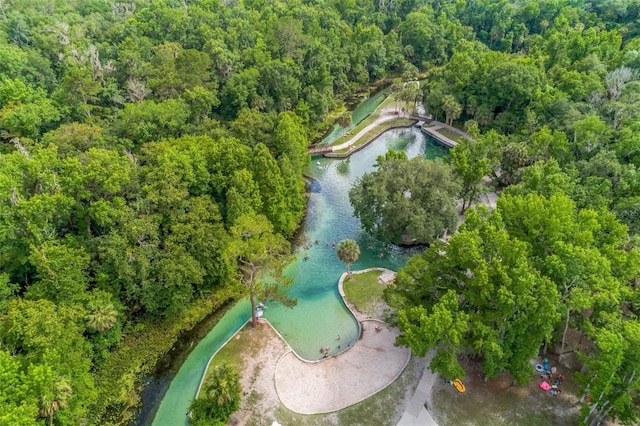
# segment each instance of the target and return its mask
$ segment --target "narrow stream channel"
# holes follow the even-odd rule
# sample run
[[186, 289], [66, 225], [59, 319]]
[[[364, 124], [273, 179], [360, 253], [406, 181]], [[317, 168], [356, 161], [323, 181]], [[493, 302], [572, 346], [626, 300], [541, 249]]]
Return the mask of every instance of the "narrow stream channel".
[[[373, 169], [376, 158], [391, 148], [405, 151], [410, 158], [419, 155], [434, 158], [447, 155], [447, 149], [426, 137], [416, 128], [389, 130], [366, 148], [343, 160], [313, 158], [309, 173], [315, 180], [309, 201], [307, 217], [301, 245], [297, 251], [298, 259], [286, 271], [295, 280], [287, 294], [298, 299], [298, 305], [290, 310], [278, 305], [268, 305], [264, 315], [278, 330], [301, 357], [311, 360], [319, 358], [319, 347], [331, 347], [339, 333], [343, 342], [355, 341], [357, 329], [355, 320], [344, 306], [337, 292], [337, 282], [346, 266], [337, 259], [334, 244], [345, 238], [356, 239], [362, 250], [360, 258], [351, 268], [355, 270], [378, 266], [396, 270], [405, 264], [412, 251], [378, 242], [362, 231], [359, 220], [354, 217], [348, 198], [348, 191], [360, 176]], [[208, 360], [250, 317], [250, 306], [244, 301], [231, 308], [193, 350], [173, 378], [157, 410], [152, 424], [156, 426], [189, 424], [185, 415], [194, 396]], [[149, 424], [162, 389], [158, 389], [154, 405], [152, 396], [144, 418], [138, 418], [138, 424]], [[346, 348], [331, 348], [333, 353]]]

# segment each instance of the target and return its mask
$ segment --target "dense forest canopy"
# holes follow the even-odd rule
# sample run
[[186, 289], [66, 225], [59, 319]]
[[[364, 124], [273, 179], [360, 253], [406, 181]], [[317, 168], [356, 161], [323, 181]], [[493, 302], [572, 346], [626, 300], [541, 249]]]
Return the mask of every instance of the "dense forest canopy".
[[[461, 198], [469, 203], [476, 195], [483, 176], [488, 175], [508, 193], [495, 214], [474, 213], [442, 257], [416, 272], [417, 257], [400, 276], [396, 301], [408, 325], [404, 328], [406, 344], [438, 346], [441, 371], [455, 371], [455, 356], [464, 353], [483, 357], [488, 376], [507, 369], [520, 379], [523, 360], [544, 342], [559, 340], [566, 325], [577, 329], [594, 344], [585, 357], [585, 386], [609, 401], [607, 413], [631, 424], [638, 418], [640, 335], [637, 316], [640, 310], [637, 250], [640, 227], [640, 3], [636, 0], [373, 0], [262, 1], [174, 0], [0, 0], [0, 376], [0, 424], [101, 424], [126, 422], [136, 402], [136, 385], [183, 330], [242, 291], [236, 280], [237, 260], [229, 256], [230, 228], [247, 215], [263, 215], [283, 238], [293, 236], [305, 208], [303, 173], [309, 161], [306, 145], [342, 114], [344, 101], [362, 87], [383, 79], [426, 77], [421, 93], [427, 112], [450, 122], [465, 123], [476, 142], [461, 145], [452, 156], [452, 167], [462, 183]], [[546, 298], [536, 302], [547, 311], [538, 333], [522, 342], [518, 329], [497, 328], [495, 318], [476, 316], [467, 326], [458, 320], [469, 312], [500, 307], [506, 315], [521, 316], [533, 289], [544, 289]], [[457, 312], [460, 340], [408, 334], [416, 317]], [[481, 288], [479, 296], [429, 290], [431, 283], [452, 267], [458, 280]], [[457, 243], [478, 248], [454, 257]], [[511, 283], [502, 269], [517, 271], [520, 281]], [[502, 267], [492, 259], [508, 255]], [[557, 228], [566, 223], [572, 233]], [[518, 250], [506, 250], [509, 240]]]

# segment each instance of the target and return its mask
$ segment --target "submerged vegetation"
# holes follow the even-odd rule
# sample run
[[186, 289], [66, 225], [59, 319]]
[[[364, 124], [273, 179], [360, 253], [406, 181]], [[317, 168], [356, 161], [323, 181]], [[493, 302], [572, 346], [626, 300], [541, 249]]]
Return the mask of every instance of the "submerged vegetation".
[[[576, 329], [589, 345], [580, 356], [584, 363], [582, 385], [598, 408], [584, 415], [615, 418], [627, 424], [637, 423], [640, 400], [640, 261], [638, 253], [640, 226], [640, 34], [638, 1], [522, 0], [270, 1], [14, 0], [0, 2], [0, 376], [0, 424], [127, 424], [138, 401], [139, 382], [182, 333], [223, 304], [248, 292], [240, 282], [238, 251], [232, 246], [233, 231], [252, 217], [265, 218], [265, 227], [284, 240], [296, 231], [305, 208], [303, 173], [309, 162], [307, 146], [325, 119], [359, 88], [388, 78], [394, 97], [414, 107], [422, 100], [428, 114], [467, 129], [475, 142], [461, 142], [452, 154], [451, 169], [464, 210], [477, 196], [487, 175], [502, 193], [496, 212], [474, 211], [448, 245], [436, 242], [399, 272], [395, 290], [388, 290], [389, 301], [398, 308], [403, 342], [419, 353], [435, 346], [438, 353], [433, 369], [452, 374], [459, 371], [458, 355], [481, 358], [487, 377], [507, 370], [518, 380], [525, 380], [524, 362], [543, 346], [563, 345], [567, 329]], [[369, 225], [377, 234], [394, 241], [416, 236], [426, 225], [419, 216], [392, 228]], [[432, 242], [449, 220], [425, 233], [424, 242]], [[426, 75], [422, 86], [414, 79]]]

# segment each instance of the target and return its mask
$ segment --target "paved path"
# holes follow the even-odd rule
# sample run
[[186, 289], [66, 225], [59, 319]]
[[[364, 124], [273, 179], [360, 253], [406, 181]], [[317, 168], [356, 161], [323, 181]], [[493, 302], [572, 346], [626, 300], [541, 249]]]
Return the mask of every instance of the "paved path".
[[422, 377], [417, 387], [413, 396], [400, 420], [396, 426], [437, 426], [436, 422], [425, 406], [431, 401], [431, 393], [433, 387], [439, 379], [437, 375], [431, 372], [428, 367], [434, 355], [434, 351], [430, 351], [427, 355], [426, 362], [426, 366]]
[[446, 127], [442, 123], [434, 122], [434, 124], [427, 126], [422, 125], [421, 130], [434, 138], [447, 147], [452, 148], [457, 146], [457, 142], [450, 139], [436, 130]]
[[[366, 134], [377, 126], [386, 122], [400, 118], [416, 118], [421, 119], [421, 116], [408, 115], [408, 116], [397, 114], [395, 106], [387, 106], [381, 110], [374, 112], [377, 116], [373, 121], [347, 140], [340, 144], [313, 148], [309, 153], [318, 153], [335, 152], [346, 149], [350, 149], [356, 143]], [[422, 131], [430, 135], [443, 144], [451, 148], [456, 146], [457, 142], [449, 138], [436, 130], [441, 129], [446, 129], [468, 139], [473, 140], [471, 136], [463, 131], [447, 124], [434, 120], [430, 120], [430, 125], [421, 127]]]
[[368, 132], [373, 129], [377, 126], [381, 124], [394, 119], [399, 118], [399, 115], [395, 113], [395, 107], [389, 106], [379, 111], [379, 115], [373, 122], [366, 126], [348, 140], [338, 145], [332, 146], [332, 150], [333, 152], [349, 148], [352, 144], [356, 142]]

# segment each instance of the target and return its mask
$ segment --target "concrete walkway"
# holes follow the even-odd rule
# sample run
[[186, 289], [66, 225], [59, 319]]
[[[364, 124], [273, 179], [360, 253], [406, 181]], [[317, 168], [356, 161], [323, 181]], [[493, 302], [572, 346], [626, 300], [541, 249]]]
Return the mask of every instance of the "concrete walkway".
[[[336, 152], [347, 149], [351, 154], [351, 148], [355, 146], [359, 141], [363, 137], [371, 130], [380, 125], [393, 120], [401, 118], [423, 118], [420, 116], [406, 115], [397, 113], [395, 106], [387, 106], [379, 111], [373, 113], [378, 114], [377, 118], [346, 141], [337, 145], [326, 146], [320, 152], [318, 147], [312, 149], [309, 153], [323, 153], [328, 155], [329, 153]], [[457, 142], [447, 137], [438, 131], [440, 129], [446, 129], [468, 139], [474, 140], [469, 134], [448, 124], [433, 120], [430, 120], [428, 126], [421, 126], [422, 132], [428, 134], [447, 147], [452, 148], [456, 146]]]
[[395, 112], [395, 107], [388, 107], [383, 109], [379, 112], [379, 116], [371, 123], [362, 129], [356, 134], [352, 136], [349, 140], [338, 145], [332, 146], [332, 152], [340, 151], [340, 150], [349, 148], [367, 133], [373, 129], [377, 126], [386, 122], [392, 120], [399, 118], [399, 117]]
[[435, 124], [428, 126], [429, 127], [422, 125], [421, 130], [437, 140], [444, 145], [450, 148], [453, 148], [457, 146], [457, 142], [452, 140], [445, 136], [441, 133], [436, 130], [444, 128], [446, 127], [442, 124], [444, 123], [434, 122]]
[[427, 409], [427, 404], [430, 402], [432, 389], [439, 379], [437, 375], [431, 372], [428, 367], [434, 355], [433, 351], [428, 353], [426, 360], [426, 366], [422, 377], [417, 387], [413, 396], [400, 420], [396, 426], [437, 426], [436, 422], [430, 413]]

